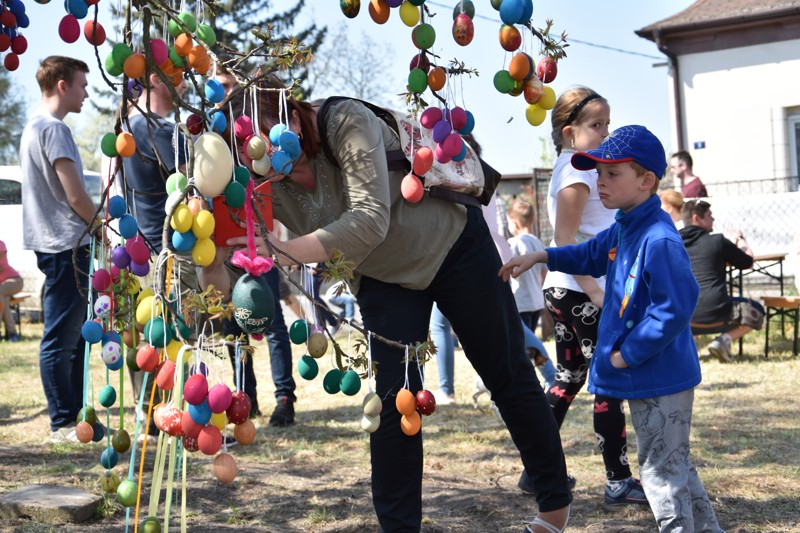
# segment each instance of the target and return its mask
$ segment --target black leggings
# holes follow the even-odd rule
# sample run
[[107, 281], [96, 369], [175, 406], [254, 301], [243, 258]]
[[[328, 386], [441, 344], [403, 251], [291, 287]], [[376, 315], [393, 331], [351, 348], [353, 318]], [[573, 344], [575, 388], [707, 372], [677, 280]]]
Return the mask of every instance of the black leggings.
[[[554, 332], [556, 343], [557, 371], [555, 383], [546, 394], [560, 428], [572, 401], [586, 382], [591, 357], [594, 352], [598, 335], [599, 309], [593, 305], [586, 294], [566, 289], [550, 288], [544, 291], [545, 302], [554, 319]], [[598, 394], [595, 398], [593, 419], [595, 434], [602, 454], [608, 480], [624, 480], [632, 475], [628, 462], [625, 413], [622, 400]]]

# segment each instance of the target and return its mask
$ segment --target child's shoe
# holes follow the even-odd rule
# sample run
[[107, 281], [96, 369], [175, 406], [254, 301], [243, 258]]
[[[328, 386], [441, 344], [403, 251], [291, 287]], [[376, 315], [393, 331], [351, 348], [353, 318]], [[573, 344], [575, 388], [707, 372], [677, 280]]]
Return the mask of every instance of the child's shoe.
[[632, 477], [624, 481], [618, 482], [608, 482], [605, 487], [604, 506], [607, 511], [616, 511], [621, 509], [628, 505], [649, 505], [640, 481]]
[[18, 333], [14, 333], [9, 336], [7, 340], [9, 341], [7, 342], [19, 342], [23, 339], [21, 337]]

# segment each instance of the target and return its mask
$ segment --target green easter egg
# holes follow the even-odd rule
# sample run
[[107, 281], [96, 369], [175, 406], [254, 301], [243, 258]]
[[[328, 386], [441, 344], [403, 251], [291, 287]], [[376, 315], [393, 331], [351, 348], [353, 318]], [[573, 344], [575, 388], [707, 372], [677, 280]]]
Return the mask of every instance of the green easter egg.
[[128, 349], [126, 352], [126, 365], [132, 372], [137, 372], [141, 370], [136, 362], [136, 358], [137, 350], [133, 349]]
[[412, 5], [417, 6], [417, 7], [422, 5], [423, 3], [424, 5], [425, 0], [408, 0]]
[[175, 172], [168, 177], [166, 183], [166, 191], [168, 195], [177, 192], [181, 192], [185, 189], [188, 184], [188, 180], [184, 174], [180, 172]]
[[112, 46], [111, 56], [114, 63], [116, 65], [121, 69], [124, 64], [126, 59], [133, 53], [132, 49], [125, 43], [117, 43]]
[[176, 52], [173, 46], [169, 48], [168, 56], [173, 65], [178, 69], [182, 70], [185, 66], [185, 62], [183, 58]]
[[102, 406], [107, 408], [112, 406], [116, 401], [117, 396], [116, 391], [113, 386], [106, 384], [101, 390], [98, 396], [98, 401]]
[[194, 33], [197, 28], [197, 24], [196, 19], [191, 13], [187, 12], [182, 12], [178, 15], [178, 19], [180, 19], [189, 31], [190, 33]]
[[504, 94], [509, 93], [513, 89], [514, 85], [514, 81], [507, 70], [499, 70], [494, 76], [493, 83], [496, 90]]
[[475, 8], [474, 3], [470, 0], [465, 0], [462, 2], [458, 2], [455, 7], [453, 11], [453, 19], [455, 20], [459, 14], [464, 13], [471, 19], [474, 18], [475, 12]]
[[502, 0], [490, 0], [491, 5], [495, 10], [499, 11], [501, 6]]
[[76, 423], [83, 421], [85, 421], [93, 426], [97, 423], [97, 418], [95, 410], [92, 406], [87, 405], [82, 408], [79, 412], [76, 418]]
[[162, 533], [162, 526], [159, 520], [155, 517], [147, 517], [141, 522], [139, 530], [145, 533]]
[[351, 369], [342, 374], [340, 381], [340, 389], [345, 395], [352, 396], [358, 393], [361, 388], [361, 381], [360, 377], [356, 371]]
[[115, 158], [118, 154], [116, 148], [116, 142], [117, 136], [114, 132], [109, 132], [104, 135], [101, 140], [101, 150], [104, 155], [110, 158]]
[[171, 328], [167, 326], [163, 318], [159, 317], [154, 317], [145, 325], [144, 332], [144, 339], [148, 341], [153, 347], [166, 347], [172, 339], [173, 336]]
[[204, 23], [198, 24], [196, 35], [197, 39], [205, 43], [209, 47], [213, 47], [216, 43], [217, 39], [214, 30], [208, 25]]
[[291, 324], [289, 331], [289, 335], [291, 342], [298, 345], [305, 343], [308, 337], [308, 332], [309, 330], [307, 322], [303, 319], [298, 319]]
[[186, 324], [182, 314], [180, 315], [180, 319], [176, 320], [178, 331], [183, 339], [187, 340], [191, 339], [194, 332], [192, 328]]
[[238, 209], [245, 205], [246, 193], [245, 187], [239, 182], [234, 180], [229, 183], [226, 188], [224, 193], [225, 197], [225, 201], [230, 208]]
[[232, 293], [232, 301], [235, 307], [234, 317], [237, 323], [244, 332], [251, 334], [263, 333], [268, 330], [275, 315], [275, 299], [272, 292], [263, 276], [254, 276], [248, 273], [244, 275], [237, 281]]
[[123, 71], [122, 67], [116, 63], [112, 53], [109, 53], [106, 57], [104, 64], [105, 69], [107, 73], [111, 76], [116, 77], [122, 75]]
[[327, 372], [323, 380], [323, 389], [329, 394], [337, 394], [340, 390], [340, 383], [342, 375], [341, 371], [335, 368]]
[[425, 91], [428, 86], [428, 81], [426, 73], [421, 68], [413, 68], [408, 75], [408, 86], [411, 92], [419, 94]]
[[425, 50], [429, 49], [434, 44], [436, 36], [435, 29], [430, 24], [424, 23], [423, 24], [417, 25], [412, 32], [412, 41], [417, 48]]
[[131, 439], [129, 433], [124, 429], [121, 428], [116, 431], [112, 437], [111, 442], [113, 448], [119, 453], [123, 453], [127, 452], [130, 448], [131, 443]]
[[127, 479], [122, 481], [117, 489], [117, 501], [124, 507], [131, 507], [136, 504], [137, 489], [137, 485], [135, 481]]
[[234, 168], [234, 177], [235, 181], [246, 187], [250, 181], [251, 177], [250, 174], [250, 170], [246, 167], [242, 165], [239, 165]]
[[185, 31], [181, 27], [179, 23], [174, 20], [170, 19], [168, 23], [168, 31], [170, 35], [174, 38], [178, 37], [182, 33]]
[[308, 380], [312, 380], [318, 375], [319, 369], [318, 365], [315, 359], [310, 356], [306, 354], [302, 356], [301, 360], [298, 363], [298, 372], [302, 378]]

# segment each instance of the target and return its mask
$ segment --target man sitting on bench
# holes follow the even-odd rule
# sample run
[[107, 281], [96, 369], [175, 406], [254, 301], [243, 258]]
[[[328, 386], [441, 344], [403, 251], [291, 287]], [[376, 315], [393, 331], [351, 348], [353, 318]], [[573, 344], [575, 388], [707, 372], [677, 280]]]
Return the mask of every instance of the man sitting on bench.
[[711, 234], [714, 219], [708, 202], [701, 200], [690, 200], [685, 203], [681, 211], [684, 225], [680, 233], [691, 261], [692, 271], [700, 287], [698, 303], [692, 318], [693, 332], [698, 333], [696, 325], [709, 332], [723, 332], [707, 346], [710, 354], [723, 362], [732, 362], [731, 343], [753, 329], [762, 329], [764, 310], [760, 303], [748, 298], [732, 297], [727, 293], [726, 270], [728, 264], [740, 269], [749, 268], [753, 265], [753, 253], [740, 231], [734, 230], [736, 241], [732, 242], [720, 234]]
[[9, 342], [19, 342], [21, 338], [17, 330], [10, 303], [11, 298], [23, 289], [23, 281], [18, 272], [9, 265], [7, 257], [7, 248], [4, 242], [0, 240], [0, 305], [2, 308], [2, 316], [5, 327], [6, 337]]

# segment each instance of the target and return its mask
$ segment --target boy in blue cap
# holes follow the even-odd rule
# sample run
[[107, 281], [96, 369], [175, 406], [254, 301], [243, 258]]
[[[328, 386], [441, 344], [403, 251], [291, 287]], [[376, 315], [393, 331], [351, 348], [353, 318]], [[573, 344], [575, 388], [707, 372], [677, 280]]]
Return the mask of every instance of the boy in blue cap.
[[499, 273], [505, 280], [518, 276], [537, 263], [546, 263], [549, 269], [576, 275], [606, 276], [606, 290], [599, 328], [600, 334], [590, 370], [589, 391], [627, 400], [636, 432], [641, 481], [660, 531], [721, 531], [707, 494], [691, 461], [689, 439], [694, 390], [701, 380], [700, 364], [689, 323], [700, 292], [683, 242], [668, 214], [662, 210], [656, 192], [667, 165], [663, 146], [653, 134], [642, 126], [625, 126], [616, 130], [595, 150], [575, 153], [571, 165], [580, 170], [597, 169], [599, 197], [605, 207], [617, 210], [614, 224], [594, 238], [580, 244], [547, 249], [515, 258], [504, 265]]

